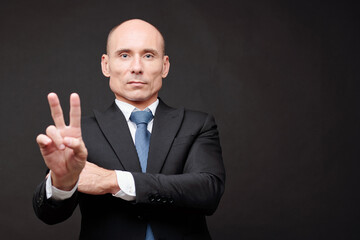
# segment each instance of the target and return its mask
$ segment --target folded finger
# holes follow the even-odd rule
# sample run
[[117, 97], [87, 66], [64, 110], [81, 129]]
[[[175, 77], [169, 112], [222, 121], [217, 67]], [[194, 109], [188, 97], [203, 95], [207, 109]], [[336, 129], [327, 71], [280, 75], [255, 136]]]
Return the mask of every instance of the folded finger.
[[65, 125], [62, 108], [61, 107], [60, 102], [57, 95], [54, 93], [49, 93], [48, 96], [48, 100], [50, 107], [52, 117], [56, 127], [61, 127], [59, 128], [65, 127]]
[[47, 136], [43, 134], [41, 134], [37, 136], [36, 140], [38, 144], [41, 147], [39, 148], [44, 148], [48, 146], [51, 142], [52, 143], [51, 137], [50, 139], [48, 136]]
[[54, 126], [50, 126], [46, 129], [46, 133], [48, 137], [52, 139], [56, 146], [59, 150], [63, 150], [65, 149], [65, 145], [63, 143], [63, 137], [61, 135], [59, 130]]

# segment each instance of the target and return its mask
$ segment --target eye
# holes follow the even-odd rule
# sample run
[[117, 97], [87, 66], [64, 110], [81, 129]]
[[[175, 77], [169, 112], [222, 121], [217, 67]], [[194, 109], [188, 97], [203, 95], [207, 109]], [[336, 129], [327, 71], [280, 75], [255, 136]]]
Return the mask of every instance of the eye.
[[120, 57], [125, 59], [129, 57], [130, 56], [126, 53], [122, 53], [121, 55], [120, 53]]
[[150, 54], [145, 54], [145, 56], [143, 56], [147, 59], [150, 59], [154, 57], [153, 55], [149, 53]]

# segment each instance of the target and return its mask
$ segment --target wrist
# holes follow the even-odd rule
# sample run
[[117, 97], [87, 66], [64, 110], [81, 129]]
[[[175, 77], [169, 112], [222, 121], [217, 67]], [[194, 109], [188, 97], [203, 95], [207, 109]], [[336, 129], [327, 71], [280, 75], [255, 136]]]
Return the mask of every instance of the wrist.
[[53, 172], [51, 175], [51, 178], [52, 186], [60, 190], [67, 191], [69, 191], [73, 189], [78, 181], [79, 177], [79, 175], [75, 176], [57, 177]]
[[117, 181], [117, 178], [115, 170], [107, 170], [107, 171], [106, 175], [104, 179], [106, 182], [106, 187], [107, 185], [106, 192], [108, 193], [115, 194], [120, 191], [120, 188]]

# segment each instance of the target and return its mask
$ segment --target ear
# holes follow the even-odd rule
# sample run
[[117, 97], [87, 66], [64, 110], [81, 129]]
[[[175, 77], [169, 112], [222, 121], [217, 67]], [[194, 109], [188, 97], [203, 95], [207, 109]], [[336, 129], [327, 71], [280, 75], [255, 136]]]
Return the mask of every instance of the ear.
[[166, 78], [166, 77], [168, 74], [170, 67], [169, 57], [166, 54], [163, 58], [163, 67], [162, 74], [162, 78]]
[[109, 68], [109, 59], [108, 55], [104, 54], [103, 54], [101, 58], [101, 64], [102, 72], [105, 77], [110, 77]]

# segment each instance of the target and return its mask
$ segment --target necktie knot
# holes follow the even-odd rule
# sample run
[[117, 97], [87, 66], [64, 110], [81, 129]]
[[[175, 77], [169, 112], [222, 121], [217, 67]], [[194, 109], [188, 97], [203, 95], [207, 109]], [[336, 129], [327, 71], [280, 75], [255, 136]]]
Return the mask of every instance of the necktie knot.
[[136, 125], [143, 124], [148, 124], [153, 118], [153, 116], [150, 110], [145, 110], [143, 111], [135, 111], [131, 113], [130, 120], [136, 124]]

